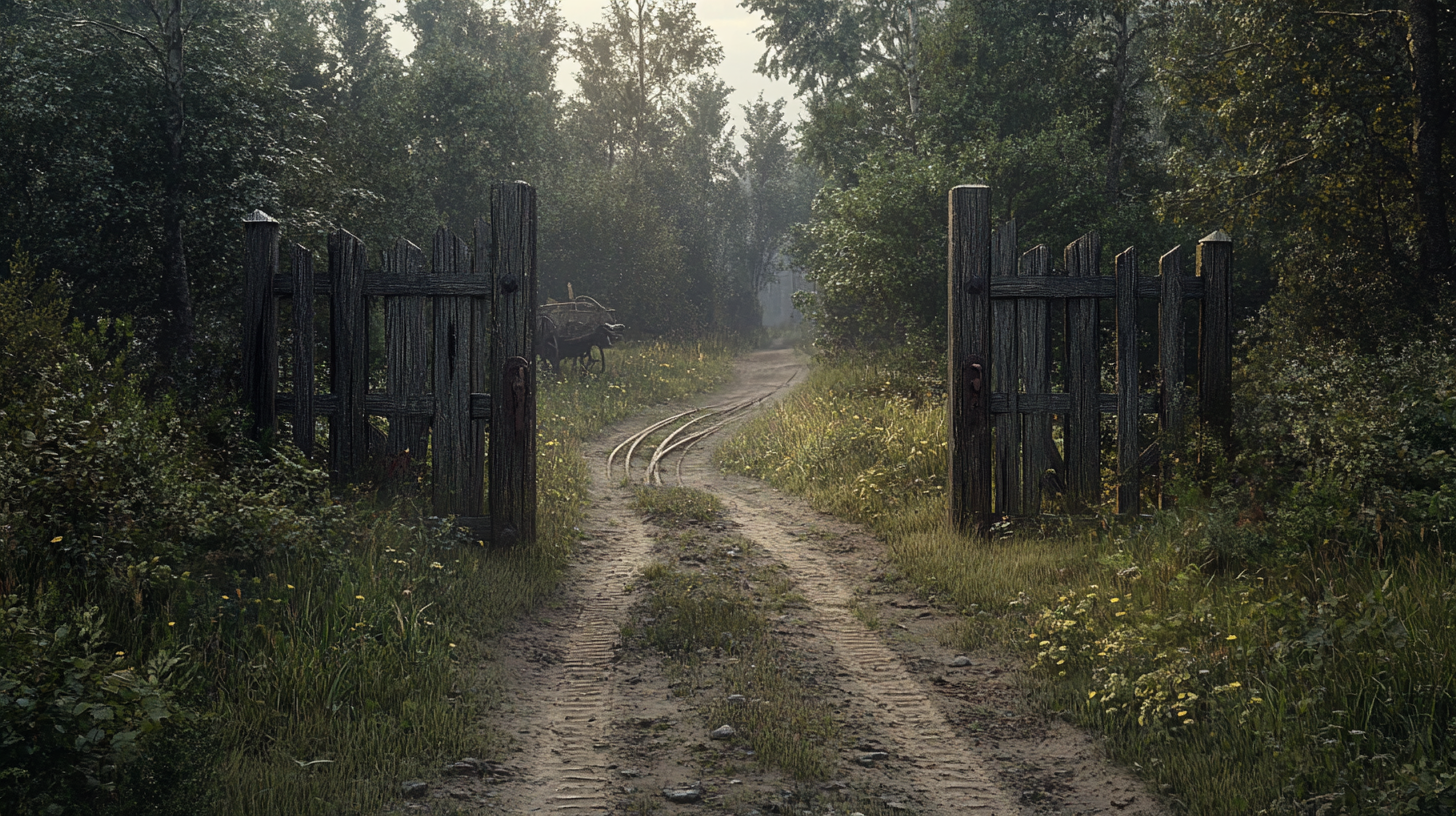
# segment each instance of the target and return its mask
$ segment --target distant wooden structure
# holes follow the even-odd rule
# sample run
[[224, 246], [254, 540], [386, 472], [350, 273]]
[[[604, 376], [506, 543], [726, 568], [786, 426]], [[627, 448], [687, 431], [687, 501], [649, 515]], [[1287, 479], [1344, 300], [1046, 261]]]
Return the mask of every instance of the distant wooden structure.
[[[536, 190], [526, 183], [512, 182], [492, 186], [489, 219], [475, 220], [473, 249], [442, 226], [434, 236], [431, 268], [427, 273], [422, 249], [403, 239], [383, 254], [379, 269], [367, 269], [365, 244], [343, 229], [329, 235], [327, 276], [316, 276], [312, 252], [296, 244], [290, 250], [290, 273], [279, 274], [280, 223], [259, 210], [246, 218], [243, 344], [243, 402], [253, 410], [255, 435], [275, 430], [278, 412], [291, 413], [294, 441], [306, 455], [314, 450], [316, 417], [327, 417], [330, 471], [338, 482], [358, 480], [371, 453], [390, 461], [430, 458], [435, 515], [456, 517], [456, 522], [481, 539], [503, 544], [534, 540], [536, 531], [536, 372], [533, 344], [537, 271]], [[385, 320], [385, 391], [369, 392], [366, 300], [382, 297]], [[315, 393], [315, 295], [329, 298], [329, 394]], [[279, 393], [278, 298], [293, 299], [291, 392]], [[390, 429], [382, 450], [370, 450], [368, 416], [386, 417]]]
[[[958, 528], [986, 533], [994, 517], [1038, 515], [1049, 472], [1075, 507], [1095, 503], [1101, 494], [1101, 414], [1116, 414], [1117, 512], [1139, 513], [1144, 470], [1158, 466], [1158, 448], [1141, 449], [1138, 425], [1142, 414], [1157, 414], [1164, 454], [1180, 439], [1184, 429], [1186, 390], [1184, 300], [1198, 300], [1197, 408], [1202, 421], [1227, 433], [1231, 410], [1231, 290], [1232, 240], [1219, 230], [1198, 242], [1196, 275], [1183, 275], [1181, 247], [1159, 258], [1159, 277], [1139, 277], [1139, 253], [1132, 247], [1117, 256], [1112, 277], [1101, 274], [1101, 242], [1092, 232], [1065, 248], [1063, 267], [1053, 269], [1049, 248], [1040, 245], [1018, 256], [1014, 220], [992, 230], [990, 187], [961, 185], [950, 192], [948, 280], [949, 312], [949, 515]], [[1140, 300], [1157, 300], [1158, 393], [1141, 393], [1138, 358]], [[1116, 392], [1102, 393], [1098, 308], [1103, 299], [1114, 302]], [[1052, 304], [1062, 304], [1063, 391], [1053, 391]], [[1063, 452], [1056, 450], [1052, 433], [1053, 415], [1062, 419]]]

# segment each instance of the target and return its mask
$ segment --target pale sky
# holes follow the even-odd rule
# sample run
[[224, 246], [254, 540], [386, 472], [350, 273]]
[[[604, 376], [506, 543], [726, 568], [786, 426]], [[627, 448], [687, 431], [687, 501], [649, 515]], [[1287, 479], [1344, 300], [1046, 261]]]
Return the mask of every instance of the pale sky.
[[[802, 117], [803, 105], [793, 98], [793, 87], [785, 80], [775, 81], [754, 72], [754, 66], [763, 52], [762, 44], [752, 33], [763, 21], [754, 14], [738, 6], [738, 0], [697, 0], [696, 5], [700, 19], [716, 33], [724, 54], [724, 60], [717, 70], [718, 74], [734, 91], [730, 103], [730, 112], [741, 136], [743, 131], [741, 106], [751, 103], [761, 91], [768, 102], [781, 97], [787, 100], [786, 117], [791, 124]], [[602, 19], [606, 0], [559, 0], [560, 9], [568, 24], [586, 27]], [[558, 73], [558, 87], [568, 95], [574, 92], [576, 67], [574, 60], [564, 59]], [[407, 55], [412, 48], [412, 41], [397, 24], [392, 24], [392, 41], [397, 51]], [[403, 11], [403, 0], [381, 0], [381, 13], [387, 19]]]

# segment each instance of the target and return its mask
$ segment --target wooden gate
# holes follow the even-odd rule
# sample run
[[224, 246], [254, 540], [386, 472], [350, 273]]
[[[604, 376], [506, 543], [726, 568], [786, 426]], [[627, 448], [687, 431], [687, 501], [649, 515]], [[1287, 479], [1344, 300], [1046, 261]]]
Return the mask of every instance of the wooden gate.
[[[1074, 507], [1098, 502], [1102, 490], [1101, 414], [1116, 414], [1117, 512], [1139, 513], [1143, 470], [1158, 463], [1157, 447], [1141, 448], [1139, 417], [1156, 413], [1164, 453], [1175, 447], [1183, 431], [1186, 396], [1184, 300], [1198, 300], [1197, 408], [1203, 421], [1227, 432], [1231, 405], [1231, 238], [1217, 231], [1198, 242], [1196, 275], [1184, 275], [1181, 247], [1161, 256], [1158, 277], [1139, 277], [1139, 253], [1131, 247], [1116, 257], [1114, 276], [1102, 275], [1100, 237], [1092, 232], [1066, 247], [1063, 267], [1053, 269], [1049, 248], [1040, 245], [1018, 256], [1015, 221], [991, 229], [989, 187], [964, 185], [951, 190], [949, 205], [949, 514], [958, 529], [986, 532], [994, 517], [1040, 514], [1048, 472], [1052, 473]], [[1142, 300], [1157, 300], [1158, 388], [1144, 394], [1139, 379], [1139, 312]], [[1114, 301], [1116, 392], [1103, 393], [1099, 333], [1099, 300]], [[1052, 304], [1063, 303], [1061, 391], [1054, 391]], [[1053, 442], [1053, 417], [1061, 418], [1062, 452]]]
[[[475, 220], [473, 249], [442, 226], [434, 236], [431, 270], [426, 271], [422, 249], [402, 239], [382, 255], [380, 268], [366, 269], [366, 248], [360, 240], [342, 229], [329, 235], [327, 276], [315, 276], [312, 252], [294, 244], [289, 275], [279, 275], [279, 223], [260, 210], [246, 218], [243, 348], [243, 400], [254, 411], [256, 435], [275, 429], [278, 412], [291, 413], [294, 441], [306, 455], [314, 449], [316, 417], [327, 417], [330, 471], [338, 482], [358, 480], [370, 456], [390, 464], [430, 457], [435, 515], [450, 516], [481, 539], [507, 545], [536, 538], [536, 384], [533, 339], [536, 292], [536, 190], [523, 182], [493, 185], [489, 220]], [[369, 390], [368, 298], [382, 298], [385, 327], [385, 387], [381, 393]], [[328, 296], [330, 393], [315, 393], [315, 296]], [[278, 300], [292, 298], [292, 390], [279, 394]], [[382, 444], [372, 443], [368, 416], [386, 417], [389, 430]], [[489, 462], [489, 499], [483, 496]]]

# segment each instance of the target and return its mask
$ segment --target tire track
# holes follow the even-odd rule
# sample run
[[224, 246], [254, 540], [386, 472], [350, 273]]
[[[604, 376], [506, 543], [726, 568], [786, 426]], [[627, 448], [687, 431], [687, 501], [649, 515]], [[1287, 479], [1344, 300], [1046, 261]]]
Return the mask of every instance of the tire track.
[[800, 541], [742, 491], [729, 494], [736, 503], [731, 515], [741, 526], [740, 532], [785, 566], [816, 613], [817, 622], [833, 648], [835, 657], [854, 687], [852, 691], [864, 707], [885, 712], [875, 718], [884, 729], [883, 737], [894, 746], [894, 755], [909, 762], [918, 783], [931, 788], [934, 812], [949, 814], [975, 813], [996, 815], [1021, 813], [1009, 795], [993, 781], [991, 772], [977, 756], [965, 748], [942, 712], [931, 702], [932, 695], [885, 643], [850, 614], [853, 580], [831, 565], [829, 555]]
[[[680, 483], [716, 494], [724, 501], [741, 534], [757, 543], [766, 554], [783, 564], [816, 615], [816, 623], [830, 645], [855, 697], [866, 710], [883, 712], [875, 717], [896, 757], [909, 763], [916, 787], [924, 786], [930, 794], [932, 813], [1009, 816], [1022, 812], [1009, 794], [994, 782], [990, 768], [964, 745], [943, 713], [931, 702], [933, 693], [914, 677], [897, 655], [850, 613], [855, 579], [834, 566], [831, 555], [796, 538], [769, 508], [754, 499], [765, 487], [759, 483], [740, 484], [743, 480], [718, 474], [711, 462], [711, 448], [684, 450], [679, 463]], [[729, 423], [736, 424], [751, 414], [736, 415]], [[767, 394], [763, 406], [773, 403]]]
[[598, 502], [589, 514], [588, 527], [608, 544], [597, 549], [598, 555], [577, 565], [578, 578], [566, 592], [580, 607], [560, 648], [567, 657], [540, 682], [522, 685], [518, 707], [540, 713], [544, 721], [533, 744], [517, 760], [522, 769], [520, 783], [499, 801], [510, 813], [549, 812], [572, 814], [610, 814], [608, 767], [611, 754], [600, 750], [619, 704], [614, 660], [622, 623], [626, 620], [631, 597], [624, 591], [650, 553], [651, 540], [624, 500], [594, 484], [592, 493]]

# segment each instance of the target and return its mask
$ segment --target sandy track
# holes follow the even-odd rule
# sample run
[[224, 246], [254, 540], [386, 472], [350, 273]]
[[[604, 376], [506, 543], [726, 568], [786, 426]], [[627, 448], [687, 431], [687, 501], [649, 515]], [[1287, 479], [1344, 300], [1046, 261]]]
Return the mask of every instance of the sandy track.
[[[719, 495], [738, 534], [753, 540], [765, 555], [783, 564], [811, 607], [803, 621], [806, 635], [827, 646], [846, 721], [895, 757], [894, 767], [870, 772], [851, 766], [843, 773], [861, 780], [869, 773], [910, 806], [889, 805], [922, 814], [1164, 813], [1135, 778], [1104, 763], [1093, 741], [1064, 725], [1027, 713], [1021, 693], [994, 656], [965, 669], [945, 668], [952, 656], [935, 636], [953, 618], [911, 598], [879, 598], [888, 627], [872, 632], [850, 612], [851, 604], [875, 593], [868, 578], [882, 568], [879, 544], [859, 529], [821, 515], [762, 483], [719, 473], [710, 463], [713, 439], [692, 449], [680, 464], [684, 484]], [[619, 633], [635, 598], [630, 589], [635, 572], [652, 554], [651, 530], [628, 507], [632, 491], [604, 474], [607, 455], [620, 441], [653, 422], [689, 407], [735, 402], [767, 394], [804, 369], [804, 361], [788, 350], [750, 354], [740, 361], [736, 382], [689, 405], [664, 406], [609, 429], [588, 451], [592, 464], [592, 501], [579, 554], [553, 608], [501, 640], [496, 656], [512, 689], [511, 702], [496, 715], [498, 726], [517, 737], [516, 753], [504, 759], [514, 774], [500, 784], [463, 778], [434, 792], [463, 813], [624, 813], [625, 792], [637, 791], [633, 813], [660, 788], [683, 787], [704, 775], [696, 754], [699, 738], [682, 725], [696, 719], [657, 672], [622, 669], [617, 660]], [[620, 739], [623, 733], [650, 724], [675, 726], [651, 741], [655, 765], [642, 772]], [[662, 798], [652, 807], [724, 811], [727, 807], [670, 805]], [[810, 527], [828, 535], [805, 536]], [[778, 784], [766, 776], [762, 788]]]

